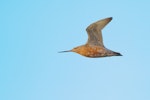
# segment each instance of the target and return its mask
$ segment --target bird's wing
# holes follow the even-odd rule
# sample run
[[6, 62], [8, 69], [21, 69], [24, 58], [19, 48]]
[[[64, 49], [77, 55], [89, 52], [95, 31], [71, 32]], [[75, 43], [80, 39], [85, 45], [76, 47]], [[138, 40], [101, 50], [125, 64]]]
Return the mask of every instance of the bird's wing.
[[106, 18], [98, 21], [94, 23], [93, 23], [86, 28], [86, 30], [88, 34], [88, 39], [87, 44], [93, 45], [104, 46], [103, 43], [102, 32], [101, 31], [112, 19], [112, 17], [108, 17], [110, 18]]

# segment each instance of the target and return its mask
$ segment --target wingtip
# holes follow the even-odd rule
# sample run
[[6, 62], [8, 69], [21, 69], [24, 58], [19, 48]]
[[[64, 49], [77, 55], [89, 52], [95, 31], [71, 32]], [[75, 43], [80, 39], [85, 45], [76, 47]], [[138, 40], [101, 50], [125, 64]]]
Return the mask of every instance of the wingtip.
[[105, 17], [107, 18], [103, 18], [102, 20], [106, 20], [107, 19], [112, 20], [114, 18], [112, 17]]
[[112, 17], [107, 17], [111, 20], [114, 18]]

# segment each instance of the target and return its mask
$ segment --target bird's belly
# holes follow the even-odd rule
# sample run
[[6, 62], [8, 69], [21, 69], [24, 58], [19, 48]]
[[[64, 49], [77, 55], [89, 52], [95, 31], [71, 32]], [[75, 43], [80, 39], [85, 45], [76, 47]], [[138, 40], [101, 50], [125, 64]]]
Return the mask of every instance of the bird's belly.
[[106, 53], [105, 54], [105, 49], [102, 47], [95, 46], [89, 47], [91, 46], [88, 46], [81, 48], [80, 52], [77, 52], [80, 54], [87, 57], [104, 57]]

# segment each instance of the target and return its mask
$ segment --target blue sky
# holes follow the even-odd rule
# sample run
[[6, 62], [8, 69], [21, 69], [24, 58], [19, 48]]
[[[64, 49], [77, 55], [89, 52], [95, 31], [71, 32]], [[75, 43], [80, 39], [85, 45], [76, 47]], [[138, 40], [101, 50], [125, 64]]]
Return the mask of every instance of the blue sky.
[[[150, 7], [150, 1], [146, 0], [138, 1], [133, 1], [129, 0], [123, 1], [116, 0], [112, 1], [104, 0], [76, 0], [72, 1], [68, 0], [12, 0], [4, 0], [0, 2], [0, 10], [1, 14], [0, 19], [0, 43], [1, 47], [0, 68], [0, 100], [150, 100], [150, 72], [149, 60], [150, 58], [149, 54], [150, 48], [149, 44], [150, 42], [150, 15], [149, 11]], [[74, 53], [58, 53], [58, 51], [69, 50], [79, 45], [86, 43], [87, 39], [87, 35], [85, 30], [88, 25], [98, 20], [107, 17], [113, 17], [113, 20], [103, 29], [103, 37], [105, 46], [112, 50], [120, 52], [124, 56], [120, 57], [115, 57], [99, 58], [93, 59], [84, 57]]]

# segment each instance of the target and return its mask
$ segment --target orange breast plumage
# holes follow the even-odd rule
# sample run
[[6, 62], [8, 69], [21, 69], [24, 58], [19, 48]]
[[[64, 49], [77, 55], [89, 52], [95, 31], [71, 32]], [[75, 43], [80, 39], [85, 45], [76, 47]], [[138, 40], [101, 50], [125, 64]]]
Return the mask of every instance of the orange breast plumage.
[[85, 46], [81, 46], [78, 48], [74, 49], [74, 53], [75, 52], [81, 55], [88, 57], [100, 57], [103, 53], [104, 52], [103, 48], [102, 48], [98, 46], [94, 46], [84, 45]]

